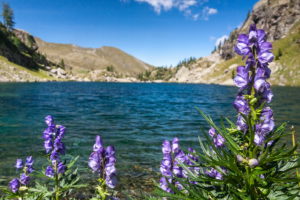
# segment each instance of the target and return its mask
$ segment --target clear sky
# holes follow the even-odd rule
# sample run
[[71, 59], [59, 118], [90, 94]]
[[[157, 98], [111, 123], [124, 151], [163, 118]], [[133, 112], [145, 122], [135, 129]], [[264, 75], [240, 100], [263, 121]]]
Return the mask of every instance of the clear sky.
[[65, 43], [70, 43], [84, 47], [90, 47], [113, 46], [119, 48], [132, 55], [150, 64], [158, 66], [164, 66], [175, 65], [181, 60], [190, 56], [199, 57], [209, 55], [218, 39], [228, 35], [235, 28], [242, 24], [248, 12], [258, 0], [6, 0], [14, 10], [15, 14], [16, 28], [22, 29], [48, 42]]

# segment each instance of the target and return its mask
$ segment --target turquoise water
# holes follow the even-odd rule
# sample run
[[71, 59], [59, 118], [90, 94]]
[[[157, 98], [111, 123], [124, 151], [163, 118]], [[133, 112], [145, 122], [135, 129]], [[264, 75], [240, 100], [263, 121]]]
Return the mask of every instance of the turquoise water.
[[[197, 136], [201, 136], [200, 128], [207, 129], [207, 124], [196, 111], [195, 106], [201, 109], [206, 113], [211, 115], [214, 120], [219, 121], [221, 116], [232, 116], [236, 114], [232, 106], [232, 102], [237, 91], [235, 87], [212, 85], [190, 84], [149, 84], [115, 83], [69, 83], [0, 83], [0, 177], [6, 177], [16, 175], [14, 166], [16, 158], [23, 158], [29, 155], [33, 155], [37, 161], [36, 169], [40, 169], [44, 165], [42, 132], [45, 127], [44, 117], [49, 114], [54, 116], [57, 123], [67, 127], [67, 132], [64, 140], [67, 147], [67, 153], [73, 155], [80, 155], [79, 166], [84, 177], [92, 177], [91, 172], [85, 168], [96, 134], [102, 135], [105, 145], [114, 145], [117, 151], [119, 181], [131, 181], [147, 179], [158, 171], [161, 157], [161, 144], [164, 139], [171, 139], [176, 136], [180, 138], [182, 147], [194, 146], [197, 150]], [[287, 120], [296, 127], [296, 131], [300, 132], [300, 88], [280, 87], [273, 87], [275, 96], [272, 105], [277, 123]]]

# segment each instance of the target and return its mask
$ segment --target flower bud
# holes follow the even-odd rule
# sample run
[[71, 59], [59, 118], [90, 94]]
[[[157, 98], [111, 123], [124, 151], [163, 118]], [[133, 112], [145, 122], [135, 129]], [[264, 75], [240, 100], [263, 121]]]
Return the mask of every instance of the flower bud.
[[245, 161], [245, 160], [241, 155], [237, 155], [237, 161], [241, 163]]
[[259, 163], [259, 161], [257, 159], [253, 158], [249, 160], [248, 163], [251, 168], [252, 168], [256, 167]]

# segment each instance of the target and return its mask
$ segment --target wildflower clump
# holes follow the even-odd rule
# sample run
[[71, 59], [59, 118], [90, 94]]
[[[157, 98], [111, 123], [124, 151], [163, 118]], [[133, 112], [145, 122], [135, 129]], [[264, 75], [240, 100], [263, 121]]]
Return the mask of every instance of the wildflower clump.
[[12, 199], [13, 198], [16, 198], [23, 199], [24, 197], [28, 192], [28, 186], [30, 182], [30, 176], [33, 171], [34, 171], [33, 166], [34, 161], [32, 157], [33, 156], [30, 156], [26, 158], [25, 163], [23, 163], [22, 159], [17, 159], [16, 162], [15, 167], [17, 170], [21, 170], [22, 168], [22, 173], [21, 173], [19, 178], [15, 178], [9, 182], [9, 188], [13, 194], [11, 194]]
[[[257, 29], [253, 23], [250, 27], [248, 34], [242, 34], [238, 36], [235, 48], [235, 52], [243, 57], [246, 65], [238, 66], [234, 82], [239, 89], [233, 105], [237, 112], [237, 121], [233, 122], [227, 118], [221, 122], [222, 126], [218, 127], [209, 116], [207, 116], [199, 109], [200, 114], [204, 117], [211, 127], [208, 132], [204, 134], [206, 142], [199, 138], [201, 150], [193, 154], [199, 158], [192, 163], [200, 170], [195, 171], [190, 169], [188, 164], [182, 160], [178, 163], [178, 167], [184, 171], [183, 176], [179, 176], [175, 173], [170, 173], [170, 169], [174, 169], [175, 165], [168, 154], [165, 154], [170, 152], [169, 143], [164, 143], [168, 147], [164, 154], [164, 158], [162, 162], [161, 169], [163, 176], [160, 182], [161, 190], [158, 190], [155, 194], [162, 197], [173, 199], [249, 199], [253, 200], [262, 199], [300, 199], [299, 188], [300, 177], [296, 173], [295, 169], [299, 168], [299, 155], [296, 151], [297, 145], [295, 141], [293, 146], [285, 144], [286, 137], [292, 134], [286, 131], [286, 122], [276, 127], [274, 117], [273, 111], [270, 106], [273, 96], [270, 84], [267, 80], [271, 77], [271, 71], [268, 65], [274, 58], [272, 51], [272, 44], [266, 40], [267, 35], [263, 29]], [[174, 184], [180, 186], [180, 190], [173, 190]], [[175, 182], [169, 180], [176, 175]]]
[[115, 152], [115, 148], [112, 146], [107, 146], [106, 149], [103, 145], [103, 142], [99, 134], [96, 138], [95, 144], [93, 146], [93, 151], [90, 156], [89, 159], [88, 165], [92, 170], [95, 173], [99, 176], [98, 181], [99, 184], [96, 187], [97, 192], [97, 196], [93, 199], [98, 199], [105, 200], [109, 197], [113, 195], [109, 193], [108, 188], [112, 189], [116, 187], [117, 182], [116, 175], [116, 170], [115, 165], [116, 161]]

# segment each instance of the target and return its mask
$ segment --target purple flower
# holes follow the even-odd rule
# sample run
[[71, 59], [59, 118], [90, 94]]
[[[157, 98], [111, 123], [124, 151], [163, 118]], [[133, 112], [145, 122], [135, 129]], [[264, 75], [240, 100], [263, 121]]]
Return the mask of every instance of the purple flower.
[[105, 167], [105, 170], [106, 176], [113, 176], [111, 175], [116, 174], [116, 170], [115, 165], [111, 165], [107, 164]]
[[53, 163], [53, 161], [58, 161], [59, 160], [59, 156], [58, 152], [54, 150], [54, 152], [53, 150], [50, 155], [50, 159]]
[[266, 52], [261, 52], [258, 54], [258, 58], [259, 62], [263, 64], [268, 63], [272, 61], [273, 61], [274, 57], [273, 53], [272, 53], [268, 51], [264, 51]]
[[28, 185], [29, 181], [30, 181], [30, 177], [24, 173], [22, 173], [20, 177], [20, 183], [24, 185]]
[[248, 69], [244, 66], [240, 66], [238, 67], [237, 68], [237, 75], [234, 79], [234, 81], [237, 87], [243, 88], [247, 86], [250, 80], [249, 79], [249, 74]]
[[52, 167], [51, 166], [47, 166], [46, 170], [45, 171], [45, 175], [51, 178], [53, 178], [55, 173]]
[[222, 180], [223, 179], [223, 175], [215, 169], [214, 168], [210, 168], [212, 169], [206, 171], [205, 173], [209, 176], [218, 180]]
[[63, 138], [65, 133], [66, 129], [64, 126], [60, 125], [59, 125], [57, 129], [57, 137], [62, 138]]
[[216, 135], [216, 131], [212, 126], [209, 130], [209, 134], [212, 138], [213, 137]]
[[243, 119], [242, 115], [239, 114], [238, 116], [236, 126], [237, 124], [237, 129], [244, 132], [245, 133], [247, 131], [248, 127], [247, 122], [246, 124], [244, 117]]
[[262, 110], [260, 118], [262, 121], [268, 121], [273, 120], [273, 112], [271, 108], [270, 107], [266, 107]]
[[248, 103], [246, 99], [245, 100], [244, 96], [238, 95], [235, 100], [233, 104], [234, 108], [239, 112], [246, 115], [250, 112], [250, 108]]
[[165, 140], [162, 145], [162, 150], [163, 154], [170, 154], [172, 151], [172, 149], [170, 141], [166, 140]]
[[17, 178], [13, 179], [11, 182], [10, 180], [9, 186], [12, 192], [15, 193], [19, 190], [20, 186], [20, 183], [18, 179]]
[[46, 151], [46, 153], [49, 153], [52, 149], [53, 147], [52, 140], [50, 139], [46, 140], [44, 142], [44, 147]]
[[259, 146], [263, 144], [265, 140], [265, 136], [263, 135], [262, 135], [256, 133], [254, 137], [254, 143]]
[[54, 120], [52, 116], [50, 115], [49, 115], [45, 117], [45, 122], [48, 126], [52, 126], [54, 124]]
[[33, 158], [31, 157], [33, 156], [30, 156], [26, 158], [26, 161], [25, 166], [28, 167], [32, 167], [34, 162]]
[[43, 133], [43, 139], [46, 140], [51, 140], [52, 138], [53, 132], [55, 128], [55, 126], [50, 126], [46, 128]]
[[98, 152], [92, 152], [89, 158], [89, 160], [88, 164], [90, 168], [91, 168], [93, 172], [99, 171], [101, 167], [101, 164], [100, 164], [103, 158], [99, 154]]
[[117, 183], [117, 179], [114, 173], [112, 176], [107, 176], [105, 180], [106, 181], [106, 185], [110, 188], [112, 188], [112, 189], [116, 187]]
[[23, 163], [22, 159], [17, 159], [16, 162], [15, 166], [18, 170], [19, 169], [23, 168]]
[[57, 172], [61, 174], [63, 174], [66, 170], [66, 166], [61, 162], [59, 162], [57, 166]]
[[235, 47], [235, 52], [240, 55], [244, 56], [248, 55], [251, 51], [248, 45], [249, 45], [249, 40], [247, 35], [245, 34], [240, 34], [238, 37], [237, 41], [238, 41]]
[[186, 160], [186, 156], [182, 150], [178, 150], [177, 154], [175, 156], [173, 163], [173, 174], [180, 178], [182, 178], [184, 174], [183, 173], [183, 169], [179, 164], [185, 163], [187, 159]]
[[96, 141], [93, 147], [93, 151], [98, 151], [102, 149], [103, 147], [103, 143], [101, 138], [98, 134], [96, 137]]
[[213, 142], [214, 144], [217, 148], [222, 147], [224, 146], [225, 140], [221, 135], [216, 133], [215, 129], [212, 127], [211, 128], [209, 131], [209, 135], [213, 138]]
[[249, 34], [248, 39], [250, 44], [255, 44], [257, 42], [258, 36], [256, 26], [255, 24], [251, 24], [249, 30]]
[[111, 158], [113, 156], [115, 156], [115, 150], [113, 146], [106, 146], [108, 147], [104, 150], [106, 150], [105, 154], [106, 152], [106, 157]]
[[164, 176], [171, 177], [172, 175], [172, 160], [171, 155], [165, 154], [161, 162], [160, 169], [162, 175]]
[[160, 188], [165, 191], [169, 193], [172, 193], [172, 191], [169, 187], [168, 184], [169, 186], [169, 184], [166, 178], [164, 177], [163, 176], [160, 180]]
[[266, 101], [268, 103], [270, 103], [272, 101], [273, 95], [273, 94], [270, 88], [270, 84], [268, 82], [265, 86], [264, 90], [261, 95], [262, 99]]
[[172, 153], [177, 153], [179, 150], [179, 140], [176, 136], [174, 139], [173, 137], [172, 144]]
[[259, 41], [256, 41], [260, 44], [263, 43], [266, 39], [266, 35], [264, 30], [260, 29], [258, 29], [257, 32], [257, 40]]
[[218, 147], [223, 147], [225, 142], [225, 140], [219, 133], [216, 137], [215, 136], [213, 141], [215, 146]]
[[65, 154], [65, 147], [64, 142], [63, 144], [60, 137], [57, 137], [54, 141], [54, 147], [55, 151], [59, 152], [61, 154]]

